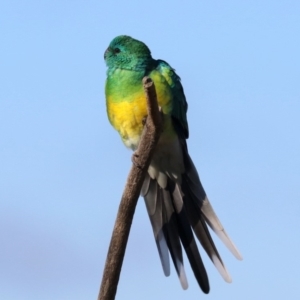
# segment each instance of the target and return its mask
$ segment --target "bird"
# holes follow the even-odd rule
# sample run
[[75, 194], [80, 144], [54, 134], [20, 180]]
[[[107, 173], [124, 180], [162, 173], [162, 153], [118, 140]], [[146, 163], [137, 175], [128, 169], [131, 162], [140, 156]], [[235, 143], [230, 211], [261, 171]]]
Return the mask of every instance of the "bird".
[[106, 106], [108, 118], [111, 124], [118, 132], [125, 146], [135, 151], [139, 145], [147, 113], [146, 97], [144, 93], [142, 81], [145, 75], [150, 77], [155, 84], [157, 99], [163, 122], [163, 129], [157, 144], [141, 190], [141, 195], [144, 199], [152, 227], [163, 270], [166, 276], [170, 276], [170, 256], [173, 263], [183, 289], [188, 289], [188, 284], [184, 266], [182, 248], [184, 249], [197, 282], [204, 293], [209, 293], [210, 287], [207, 273], [197, 246], [196, 237], [212, 262], [226, 282], [232, 282], [231, 277], [226, 268], [213, 241], [208, 226], [217, 235], [237, 259], [242, 260], [241, 254], [229, 237], [214, 210], [205, 192], [194, 164], [188, 153], [187, 141], [189, 134], [187, 115], [188, 106], [180, 78], [172, 67], [164, 60], [152, 58], [151, 51], [145, 43], [126, 35], [121, 35], [114, 38], [110, 43], [104, 54], [104, 58], [107, 68], [105, 87]]

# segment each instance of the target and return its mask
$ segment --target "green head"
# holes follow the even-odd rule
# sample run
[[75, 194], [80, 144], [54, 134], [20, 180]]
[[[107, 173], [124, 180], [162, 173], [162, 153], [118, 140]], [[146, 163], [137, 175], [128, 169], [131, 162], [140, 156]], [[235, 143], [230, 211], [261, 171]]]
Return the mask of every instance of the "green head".
[[104, 54], [104, 58], [108, 67], [111, 68], [117, 68], [133, 70], [136, 69], [143, 69], [147, 67], [149, 63], [153, 60], [151, 56], [151, 53], [148, 47], [142, 42], [125, 35], [121, 35], [113, 39]]

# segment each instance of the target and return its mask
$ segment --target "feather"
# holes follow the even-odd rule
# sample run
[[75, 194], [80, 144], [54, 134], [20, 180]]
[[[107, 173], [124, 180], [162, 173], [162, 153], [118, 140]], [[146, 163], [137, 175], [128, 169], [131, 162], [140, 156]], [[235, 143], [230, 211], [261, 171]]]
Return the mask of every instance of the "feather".
[[[226, 282], [230, 283], [232, 281], [230, 276], [217, 250], [209, 232], [203, 216], [202, 215], [201, 211], [197, 205], [195, 205], [195, 201], [184, 200], [188, 215], [191, 224], [196, 235], [202, 246], [211, 260], [214, 264], [219, 272]], [[194, 196], [189, 192], [188, 187], [183, 184], [182, 188], [188, 196], [187, 198], [190, 199]], [[185, 196], [184, 199], [187, 197]]]
[[196, 204], [201, 210], [206, 222], [225, 245], [230, 251], [238, 260], [242, 260], [242, 256], [226, 232], [224, 228], [216, 214], [213, 209], [207, 197], [199, 177], [196, 169], [187, 151], [186, 145], [184, 140], [184, 148], [183, 146], [184, 153], [184, 157], [186, 168], [185, 178], [186, 184], [189, 188], [192, 195], [190, 195], [193, 200]]
[[166, 188], [168, 179], [167, 175], [162, 172], [159, 172], [157, 177], [157, 181], [160, 187], [164, 188], [162, 189]]
[[143, 186], [142, 186], [140, 194], [144, 197], [147, 192], [148, 192], [150, 183], [150, 176], [146, 176], [143, 183]]
[[202, 207], [202, 211], [206, 221], [208, 224], [216, 234], [222, 241], [226, 246], [238, 260], [242, 260], [242, 256], [228, 235], [214, 211], [207, 197], [206, 197], [203, 202]]
[[[199, 285], [205, 294], [209, 292], [209, 284], [207, 274], [198, 250], [188, 218], [185, 209], [181, 192], [179, 186], [169, 178], [167, 183], [166, 188], [162, 188], [156, 179], [151, 178], [147, 174], [143, 188], [143, 192], [146, 205], [152, 226], [161, 261], [165, 275], [170, 275], [169, 267], [168, 250], [171, 255], [178, 276], [183, 289], [187, 289], [188, 284], [184, 268], [181, 245], [183, 245], [191, 266]], [[145, 189], [148, 185], [148, 190]]]
[[[179, 139], [182, 150], [183, 160], [185, 172], [182, 174], [171, 176], [162, 172], [158, 167], [157, 163], [149, 168], [149, 173], [146, 177], [142, 190], [151, 222], [163, 268], [166, 275], [170, 273], [169, 259], [168, 255], [170, 254], [183, 289], [187, 288], [188, 284], [184, 268], [181, 245], [182, 244], [184, 248], [196, 279], [203, 292], [208, 294], [209, 290], [209, 283], [206, 271], [201, 258], [194, 236], [193, 231], [207, 254], [225, 281], [229, 283], [232, 281], [224, 263], [221, 258], [208, 229], [208, 224], [217, 235], [237, 258], [242, 259], [240, 254], [226, 233], [220, 221], [216, 215], [207, 197], [195, 167], [187, 151], [186, 142]], [[180, 181], [176, 180], [175, 177], [181, 177]]]
[[181, 284], [183, 289], [188, 289], [188, 284], [184, 268], [183, 263], [182, 251], [180, 241], [176, 219], [176, 217], [173, 206], [171, 200], [169, 192], [165, 190], [163, 190], [164, 205], [167, 218], [167, 222], [166, 224], [165, 231], [167, 238], [167, 242], [170, 253], [177, 273]]
[[184, 247], [191, 266], [198, 283], [204, 293], [209, 293], [209, 283], [206, 271], [204, 266], [196, 243], [194, 237], [185, 207], [183, 201], [181, 192], [177, 184], [169, 182], [169, 189], [172, 190], [172, 193], [174, 205], [177, 215], [179, 226], [179, 230], [180, 238]]
[[[170, 276], [170, 268], [168, 248], [165, 236], [163, 230], [165, 219], [164, 221], [163, 206], [163, 202], [162, 204], [163, 199], [160, 192], [156, 181], [150, 178], [147, 173], [145, 181], [150, 181], [148, 187], [149, 187], [147, 191], [144, 190], [145, 194], [144, 193], [144, 198], [146, 205], [148, 213], [152, 226], [160, 258], [163, 269], [165, 276]], [[144, 188], [146, 185], [144, 182]]]

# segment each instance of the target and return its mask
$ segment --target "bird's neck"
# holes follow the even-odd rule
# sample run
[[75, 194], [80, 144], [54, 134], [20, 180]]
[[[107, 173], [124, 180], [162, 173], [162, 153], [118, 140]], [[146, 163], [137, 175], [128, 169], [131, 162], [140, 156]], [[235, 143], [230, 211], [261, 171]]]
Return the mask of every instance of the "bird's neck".
[[142, 80], [145, 75], [145, 70], [130, 70], [118, 68], [109, 68], [107, 72], [106, 88], [106, 94], [113, 102], [117, 102], [124, 101], [124, 99], [130, 100], [134, 94], [143, 92]]
[[127, 63], [121, 64], [117, 66], [109, 66], [107, 72], [107, 74], [108, 76], [113, 73], [117, 70], [125, 70], [132, 71], [145, 74], [143, 75], [145, 76], [148, 71], [153, 69], [157, 63], [156, 60], [155, 60], [150, 57], [151, 58], [144, 59], [140, 59], [130, 62], [132, 63]]

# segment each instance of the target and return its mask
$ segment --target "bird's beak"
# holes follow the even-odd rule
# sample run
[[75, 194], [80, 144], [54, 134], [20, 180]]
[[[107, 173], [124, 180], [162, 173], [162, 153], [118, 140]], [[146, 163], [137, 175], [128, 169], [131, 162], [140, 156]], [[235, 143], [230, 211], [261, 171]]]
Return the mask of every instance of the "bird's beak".
[[104, 54], [104, 58], [106, 61], [107, 53], [109, 52], [110, 48], [108, 47], [105, 52]]

